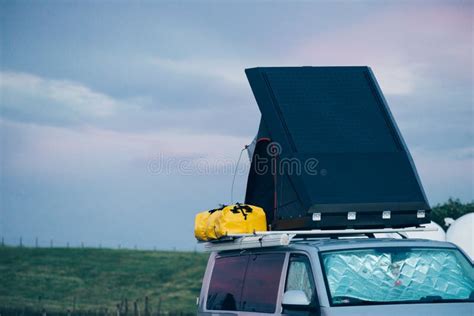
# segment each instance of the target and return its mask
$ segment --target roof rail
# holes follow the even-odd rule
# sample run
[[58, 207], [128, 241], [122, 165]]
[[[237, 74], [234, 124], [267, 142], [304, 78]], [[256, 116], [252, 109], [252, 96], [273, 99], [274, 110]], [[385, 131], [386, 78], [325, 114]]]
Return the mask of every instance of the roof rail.
[[218, 240], [204, 243], [204, 247], [206, 251], [242, 250], [246, 249], [270, 247], [285, 246], [289, 245], [292, 239], [297, 238], [312, 238], [335, 237], [360, 236], [362, 235], [371, 236], [378, 233], [394, 233], [402, 235], [407, 232], [434, 231], [438, 229], [421, 226], [419, 227], [404, 228], [360, 229], [330, 230], [312, 230], [290, 231], [272, 231], [256, 232], [252, 234], [232, 234]]

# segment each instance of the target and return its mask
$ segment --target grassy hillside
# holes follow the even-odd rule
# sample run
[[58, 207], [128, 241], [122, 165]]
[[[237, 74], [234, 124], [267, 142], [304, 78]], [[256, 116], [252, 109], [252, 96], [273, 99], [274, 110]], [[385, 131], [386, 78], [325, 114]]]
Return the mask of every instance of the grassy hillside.
[[144, 298], [148, 296], [151, 308], [155, 313], [161, 303], [161, 311], [195, 312], [195, 299], [199, 294], [201, 282], [208, 256], [202, 253], [165, 252], [149, 251], [98, 249], [69, 249], [61, 248], [45, 249], [0, 247], [0, 308], [25, 308], [38, 310], [43, 307], [48, 311], [65, 311], [75, 306], [76, 310], [94, 310], [107, 307], [109, 311], [115, 310], [117, 304], [124, 298], [128, 299], [130, 312], [133, 308], [133, 302], [138, 299], [138, 304], [143, 311]]

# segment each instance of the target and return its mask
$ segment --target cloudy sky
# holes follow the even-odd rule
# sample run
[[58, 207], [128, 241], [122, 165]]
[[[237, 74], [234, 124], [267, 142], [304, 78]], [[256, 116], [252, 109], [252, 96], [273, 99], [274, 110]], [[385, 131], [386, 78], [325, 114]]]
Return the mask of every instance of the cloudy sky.
[[[456, 196], [467, 202], [473, 199], [473, 1], [392, 1], [236, 2], [220, 4], [216, 1], [127, 3], [103, 1], [74, 3], [66, 1], [16, 2], [0, 0], [0, 234], [8, 243], [17, 243], [20, 236], [31, 245], [36, 236], [44, 246], [53, 238], [56, 244], [117, 246], [192, 249], [195, 244], [192, 233], [194, 213], [229, 201], [232, 176], [228, 166], [237, 160], [241, 148], [251, 140], [256, 132], [260, 115], [244, 74], [244, 68], [259, 66], [342, 65], [368, 65], [372, 67], [413, 156], [431, 205]], [[245, 171], [237, 176], [234, 195], [242, 200], [246, 180]]]

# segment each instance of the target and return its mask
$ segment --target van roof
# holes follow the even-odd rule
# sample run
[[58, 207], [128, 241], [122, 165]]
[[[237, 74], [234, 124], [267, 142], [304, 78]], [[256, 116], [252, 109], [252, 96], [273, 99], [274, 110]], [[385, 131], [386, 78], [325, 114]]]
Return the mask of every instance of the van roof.
[[318, 252], [343, 250], [360, 249], [399, 247], [447, 248], [452, 249], [458, 249], [454, 244], [448, 242], [436, 241], [424, 239], [406, 239], [384, 238], [355, 238], [339, 239], [320, 238], [316, 239], [300, 239], [292, 240], [288, 246], [265, 247], [261, 248], [239, 249], [216, 251], [219, 255], [226, 255], [245, 252], [248, 253], [255, 253], [281, 251], [288, 252], [286, 251], [297, 250], [311, 252], [315, 250]]

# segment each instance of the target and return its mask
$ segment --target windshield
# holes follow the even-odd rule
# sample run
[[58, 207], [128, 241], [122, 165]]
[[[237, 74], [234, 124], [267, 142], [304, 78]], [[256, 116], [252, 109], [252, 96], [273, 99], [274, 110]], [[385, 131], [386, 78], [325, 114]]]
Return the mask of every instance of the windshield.
[[321, 253], [325, 276], [330, 302], [335, 306], [404, 303], [474, 301], [474, 270], [472, 265], [461, 252], [455, 249], [435, 248], [416, 248], [399, 247], [395, 248], [378, 248], [323, 252]]

